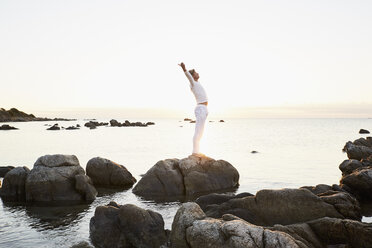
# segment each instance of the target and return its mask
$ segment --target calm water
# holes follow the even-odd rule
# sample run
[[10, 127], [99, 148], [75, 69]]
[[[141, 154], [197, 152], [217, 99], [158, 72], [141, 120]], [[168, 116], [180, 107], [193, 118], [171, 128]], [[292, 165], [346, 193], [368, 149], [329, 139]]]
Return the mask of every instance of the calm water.
[[[236, 192], [254, 192], [266, 188], [300, 187], [305, 185], [328, 184], [338, 183], [341, 175], [338, 166], [347, 156], [341, 151], [346, 141], [366, 136], [358, 134], [360, 128], [372, 130], [372, 119], [235, 119], [220, 123], [215, 120], [208, 124], [202, 145], [203, 152], [212, 158], [227, 160], [237, 168], [240, 174], [240, 186]], [[73, 154], [78, 157], [81, 165], [85, 168], [87, 161], [96, 156], [107, 158], [124, 165], [137, 179], [159, 160], [167, 158], [183, 158], [189, 155], [191, 148], [191, 138], [193, 134], [193, 124], [177, 120], [138, 120], [142, 121], [155, 121], [156, 125], [145, 128], [137, 127], [99, 127], [93, 131], [83, 127], [79, 130], [46, 131], [46, 124], [54, 124], [49, 122], [9, 123], [21, 130], [13, 131], [0, 131], [0, 165], [27, 166], [31, 169], [37, 158], [46, 154]], [[0, 247], [68, 247], [82, 241], [89, 241], [89, 222], [96, 207], [114, 201], [120, 204], [130, 203], [162, 213], [166, 228], [170, 228], [174, 215], [180, 204], [179, 202], [159, 203], [143, 200], [133, 194], [130, 189], [122, 192], [109, 192], [97, 198], [92, 204], [70, 207], [36, 207], [14, 206], [0, 202]], [[64, 127], [77, 124], [83, 125], [86, 121], [81, 120], [73, 122], [57, 122]], [[259, 151], [252, 155], [252, 150]], [[368, 217], [363, 221], [369, 221]]]

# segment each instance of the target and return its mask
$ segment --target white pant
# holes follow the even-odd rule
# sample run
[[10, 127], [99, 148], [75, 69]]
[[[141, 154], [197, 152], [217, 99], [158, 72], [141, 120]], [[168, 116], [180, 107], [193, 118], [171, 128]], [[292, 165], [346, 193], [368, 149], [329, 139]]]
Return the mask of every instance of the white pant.
[[203, 134], [206, 120], [209, 113], [208, 112], [207, 106], [202, 104], [198, 104], [195, 108], [194, 112], [195, 114], [196, 119], [195, 128], [195, 132], [193, 138], [193, 153], [200, 153], [200, 140]]

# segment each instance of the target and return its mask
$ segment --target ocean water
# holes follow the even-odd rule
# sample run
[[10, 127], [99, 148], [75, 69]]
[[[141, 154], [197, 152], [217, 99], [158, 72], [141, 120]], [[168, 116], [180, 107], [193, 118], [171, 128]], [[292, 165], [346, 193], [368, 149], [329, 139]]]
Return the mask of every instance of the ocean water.
[[[261, 189], [275, 189], [287, 187], [292, 188], [320, 184], [338, 184], [341, 176], [338, 166], [347, 156], [341, 150], [347, 141], [367, 136], [358, 134], [360, 128], [372, 130], [372, 119], [225, 119], [224, 124], [212, 119], [208, 124], [202, 142], [202, 152], [213, 158], [226, 160], [236, 167], [240, 174], [240, 185], [236, 193], [245, 192], [255, 193]], [[154, 121], [157, 125], [146, 127], [101, 127], [91, 130], [83, 126], [86, 121], [82, 120], [67, 122], [57, 122], [63, 127], [79, 124], [83, 127], [79, 130], [46, 131], [47, 125], [55, 122], [8, 123], [21, 130], [9, 131], [0, 131], [0, 166], [28, 166], [31, 170], [37, 158], [47, 154], [73, 154], [77, 156], [83, 169], [90, 158], [98, 156], [112, 160], [125, 166], [138, 179], [159, 160], [170, 158], [185, 158], [191, 153], [194, 124], [175, 119], [138, 119], [129, 121]], [[130, 203], [159, 212], [164, 218], [166, 228], [170, 229], [173, 218], [181, 202], [158, 203], [142, 199], [132, 193], [132, 189], [119, 192], [107, 192], [101, 195], [91, 204], [68, 207], [49, 207], [19, 206], [0, 202], [0, 247], [68, 247], [83, 241], [89, 242], [89, 222], [94, 213], [96, 207], [114, 201], [120, 204]], [[362, 220], [369, 221], [370, 217]], [[250, 153], [254, 150], [259, 153]], [[97, 121], [109, 121], [107, 119]]]

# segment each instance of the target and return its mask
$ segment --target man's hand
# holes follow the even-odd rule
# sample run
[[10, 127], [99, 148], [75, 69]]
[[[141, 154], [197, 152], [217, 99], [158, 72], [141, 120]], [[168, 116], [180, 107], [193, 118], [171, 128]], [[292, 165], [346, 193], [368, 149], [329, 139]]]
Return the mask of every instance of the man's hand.
[[185, 65], [182, 61], [179, 65], [179, 67], [180, 65], [183, 70], [185, 73], [186, 69]]

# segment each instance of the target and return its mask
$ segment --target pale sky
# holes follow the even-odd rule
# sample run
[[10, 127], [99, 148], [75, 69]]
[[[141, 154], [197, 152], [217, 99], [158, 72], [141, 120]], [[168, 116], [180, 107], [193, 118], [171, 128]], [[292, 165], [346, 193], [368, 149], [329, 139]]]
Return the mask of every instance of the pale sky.
[[337, 117], [372, 117], [372, 21], [372, 1], [312, 0], [274, 1], [207, 1], [149, 0], [59, 1], [55, 0], [29, 1], [1, 0], [0, 5], [0, 107], [7, 108], [16, 107], [27, 112], [37, 113], [58, 113], [63, 110], [76, 111], [80, 109], [100, 109], [157, 108], [174, 113], [192, 113], [195, 103], [186, 78], [177, 63], [183, 61], [189, 69], [195, 68], [200, 74], [200, 81], [207, 90], [212, 114], [234, 109], [236, 116], [255, 117], [254, 111], [260, 116], [287, 114], [300, 117], [320, 114], [324, 117], [337, 113]]

